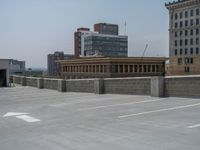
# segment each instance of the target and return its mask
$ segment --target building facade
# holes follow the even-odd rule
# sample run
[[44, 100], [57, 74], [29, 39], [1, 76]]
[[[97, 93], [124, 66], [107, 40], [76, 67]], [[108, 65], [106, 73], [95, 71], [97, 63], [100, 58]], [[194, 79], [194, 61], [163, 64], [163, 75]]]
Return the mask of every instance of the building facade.
[[82, 42], [83, 44], [82, 49], [83, 47], [84, 56], [96, 56], [113, 57], [127, 57], [128, 55], [128, 36], [112, 35], [95, 33], [91, 33], [83, 36]]
[[12, 74], [23, 75], [25, 74], [26, 68], [25, 63], [26, 65], [25, 61], [13, 60], [15, 59], [9, 59], [10, 71], [11, 76]]
[[95, 56], [114, 57], [127, 57], [128, 55], [128, 36], [118, 35], [118, 25], [105, 23], [99, 23], [94, 25], [94, 31], [90, 31], [90, 29], [86, 28], [79, 28], [74, 34], [74, 49], [75, 57], [77, 58], [86, 56], [91, 57]]
[[100, 58], [83, 58], [71, 60], [68, 60], [60, 61], [61, 67], [61, 77], [67, 79], [71, 79], [92, 78], [109, 78], [128, 77], [134, 77], [155, 76], [164, 76], [165, 74], [165, 62], [166, 58], [154, 57], [144, 57], [146, 58], [138, 57], [127, 57], [115, 58], [104, 57]]
[[90, 31], [90, 29], [88, 28], [78, 28], [76, 32], [74, 32], [74, 52], [75, 58], [79, 58], [81, 54], [81, 46], [82, 44], [81, 43], [81, 39], [83, 38], [81, 38], [84, 34], [88, 34], [86, 33]]
[[68, 59], [73, 59], [74, 57], [74, 55], [72, 55], [64, 54], [64, 52], [60, 52], [58, 51], [53, 54], [49, 54], [47, 57], [47, 72], [48, 76], [60, 76], [61, 69], [60, 67], [60, 63], [59, 65], [58, 61]]
[[173, 1], [175, 2], [165, 4], [166, 7], [169, 11], [169, 50], [170, 57], [169, 58], [169, 63], [167, 73], [169, 75], [181, 75], [200, 74], [200, 0], [180, 0], [176, 1]]
[[114, 24], [104, 23], [98, 23], [94, 25], [94, 31], [99, 33], [102, 34], [115, 35], [119, 35], [119, 30], [118, 32], [119, 28], [118, 30], [118, 25]]

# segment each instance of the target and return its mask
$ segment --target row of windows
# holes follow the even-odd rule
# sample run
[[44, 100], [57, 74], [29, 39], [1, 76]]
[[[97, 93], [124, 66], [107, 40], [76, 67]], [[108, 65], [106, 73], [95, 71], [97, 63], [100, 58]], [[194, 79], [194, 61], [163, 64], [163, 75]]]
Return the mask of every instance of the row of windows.
[[197, 17], [198, 16], [199, 16], [200, 14], [199, 10], [200, 11], [198, 7], [196, 10], [193, 10], [193, 9], [189, 11], [181, 12], [179, 13], [175, 13], [175, 20], [179, 19], [178, 18], [182, 19], [184, 15], [185, 19], [186, 18], [190, 17], [188, 16], [193, 17], [195, 13]]
[[186, 57], [188, 58], [178, 58], [178, 65], [187, 64], [185, 65], [193, 64], [193, 58], [192, 58]]
[[195, 25], [199, 25], [200, 23], [199, 19], [198, 18], [194, 20], [192, 19], [189, 21], [187, 20], [183, 22], [183, 21], [178, 22], [180, 23], [176, 22], [175, 21], [174, 27], [177, 28], [188, 27], [190, 25], [191, 26]]
[[180, 36], [180, 37], [184, 34], [186, 36], [190, 35], [193, 36], [194, 34], [199, 35], [199, 29], [190, 29], [192, 30], [187, 30], [181, 31], [177, 32], [179, 31], [175, 32], [174, 33], [175, 38], [176, 37]]
[[183, 49], [178, 50], [176, 49], [175, 48], [174, 54], [177, 55], [185, 55], [192, 54], [190, 55], [197, 54], [198, 56], [199, 52], [199, 48], [193, 49], [195, 48], [191, 48], [188, 50], [187, 48], [183, 50]]
[[[111, 69], [113, 73], [126, 73], [131, 72], [129, 73], [136, 72], [162, 72], [163, 70], [163, 69], [162, 65], [111, 65], [112, 69]], [[92, 72], [103, 73], [108, 71], [109, 67], [105, 65], [85, 65], [81, 66], [67, 66], [63, 67], [63, 71], [66, 72]]]
[[194, 44], [199, 45], [199, 38], [193, 39], [192, 37], [189, 41], [189, 39], [181, 40], [180, 39], [178, 43], [178, 40], [173, 41], [175, 42], [174, 45], [176, 46], [180, 45], [178, 46], [184, 46], [182, 45], [188, 46], [189, 44], [192, 45], [196, 45]]

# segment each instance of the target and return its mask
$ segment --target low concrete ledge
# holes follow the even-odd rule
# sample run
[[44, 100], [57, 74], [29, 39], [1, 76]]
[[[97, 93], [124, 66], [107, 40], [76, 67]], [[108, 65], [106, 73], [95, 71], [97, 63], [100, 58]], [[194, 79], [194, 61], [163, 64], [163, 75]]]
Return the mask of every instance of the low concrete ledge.
[[21, 84], [22, 86], [26, 86], [27, 85], [26, 81], [26, 77], [21, 77]]
[[43, 89], [44, 87], [44, 79], [43, 78], [39, 78], [38, 80], [37, 78], [37, 86], [39, 89]]
[[164, 78], [162, 77], [152, 77], [151, 80], [151, 96], [154, 97], [163, 97], [164, 95]]
[[95, 79], [94, 84], [94, 90], [95, 94], [104, 94], [104, 79], [100, 78], [101, 79]]
[[75, 79], [65, 80], [61, 79], [41, 78], [30, 77], [18, 76], [13, 76], [13, 82], [17, 84], [21, 84], [23, 86], [30, 86], [37, 87], [40, 89], [44, 88], [49, 89], [57, 90], [61, 92], [82, 92], [100, 94], [108, 93], [113, 94], [121, 94], [144, 95], [149, 95], [153, 97], [161, 97], [165, 96], [170, 97], [181, 97], [200, 98], [200, 75], [195, 75], [191, 76], [178, 76], [156, 77], [144, 77], [116, 78], [94, 79]]
[[61, 92], [66, 92], [66, 81], [64, 80], [58, 80], [58, 91]]

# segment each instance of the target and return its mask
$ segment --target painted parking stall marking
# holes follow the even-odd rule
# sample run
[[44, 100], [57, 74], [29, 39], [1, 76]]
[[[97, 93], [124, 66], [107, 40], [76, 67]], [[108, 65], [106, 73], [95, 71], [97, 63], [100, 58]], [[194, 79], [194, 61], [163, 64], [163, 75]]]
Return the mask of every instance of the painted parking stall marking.
[[3, 118], [10, 117], [15, 117], [29, 123], [37, 122], [42, 121], [38, 119], [30, 116], [29, 117], [29, 113], [14, 112], [9, 112], [7, 113], [3, 116]]
[[148, 111], [139, 113], [131, 114], [119, 116], [117, 117], [120, 119], [124, 118], [137, 116], [150, 114], [155, 113], [168, 111], [173, 110], [175, 110], [187, 108], [198, 106], [200, 106], [200, 103], [196, 103], [198, 104], [193, 104], [189, 105], [181, 106], [174, 107], [165, 109], [161, 109], [152, 111]]
[[194, 124], [196, 125], [188, 126], [189, 129], [198, 128], [199, 127], [200, 129], [200, 124]]

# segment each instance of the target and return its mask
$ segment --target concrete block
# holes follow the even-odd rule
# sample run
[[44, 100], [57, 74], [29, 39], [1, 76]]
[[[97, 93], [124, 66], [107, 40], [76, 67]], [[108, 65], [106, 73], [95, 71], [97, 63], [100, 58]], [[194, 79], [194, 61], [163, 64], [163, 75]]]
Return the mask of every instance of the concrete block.
[[37, 86], [39, 89], [43, 89], [44, 87], [44, 79], [42, 78], [38, 78], [37, 81]]
[[163, 97], [164, 95], [164, 77], [152, 77], [151, 80], [151, 96], [154, 97]]
[[22, 86], [26, 86], [27, 85], [26, 81], [26, 77], [21, 77], [21, 84]]
[[59, 92], [66, 92], [66, 81], [64, 80], [58, 80], [58, 87], [57, 87]]
[[94, 84], [94, 90], [95, 94], [104, 94], [104, 79], [100, 78], [102, 79], [95, 79]]

